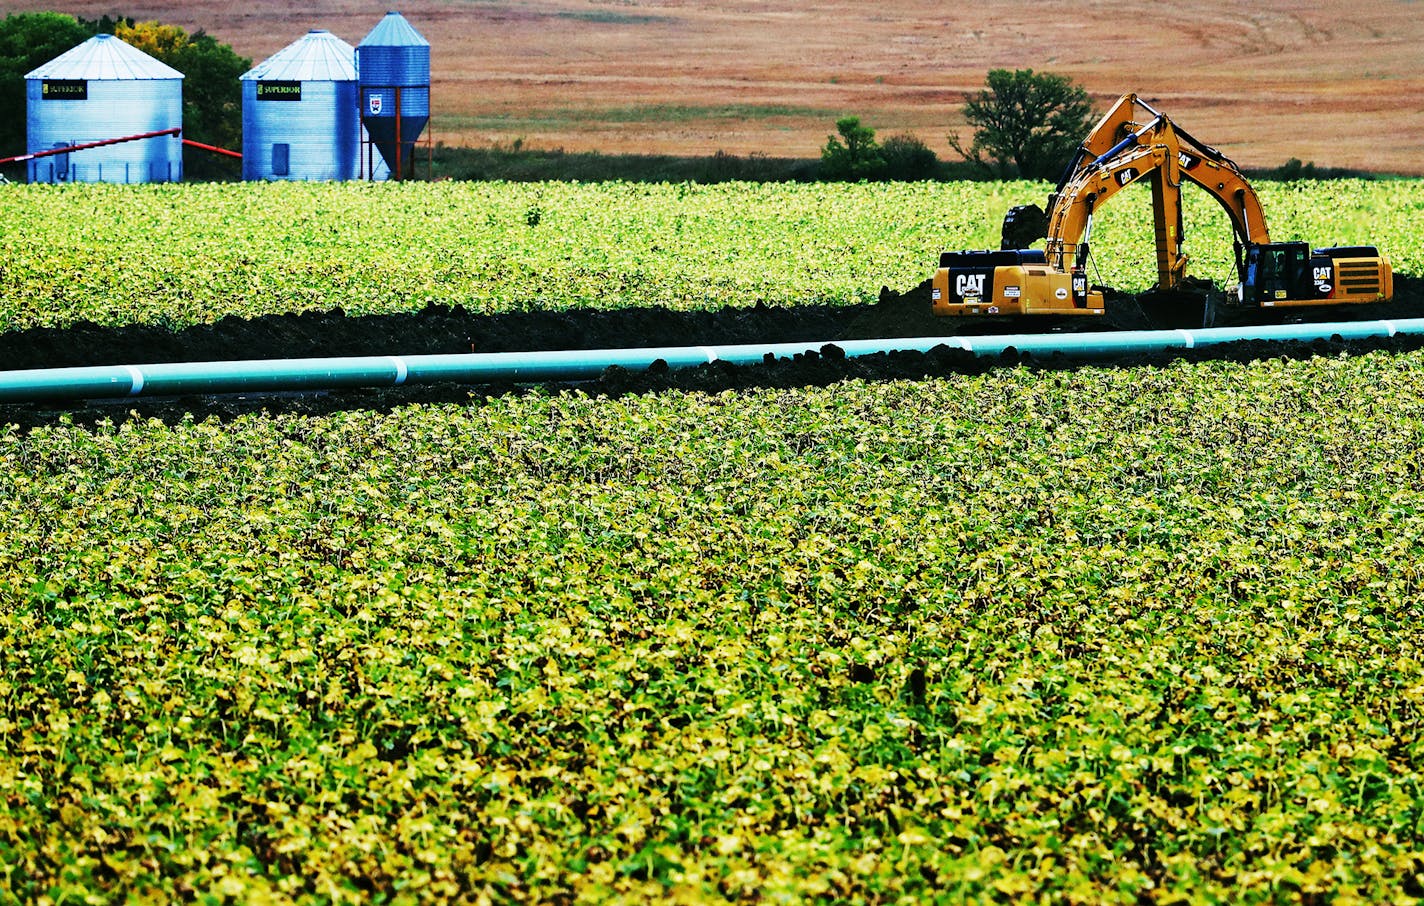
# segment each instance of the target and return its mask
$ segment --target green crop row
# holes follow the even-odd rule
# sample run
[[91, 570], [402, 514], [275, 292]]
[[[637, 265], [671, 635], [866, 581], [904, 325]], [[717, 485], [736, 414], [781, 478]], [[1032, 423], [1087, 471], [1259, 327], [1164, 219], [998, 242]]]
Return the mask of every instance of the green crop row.
[[[0, 331], [91, 321], [108, 325], [143, 323], [179, 327], [218, 319], [340, 307], [353, 314], [416, 310], [431, 302], [485, 311], [662, 305], [684, 310], [755, 304], [848, 303], [874, 301], [882, 284], [904, 292], [930, 275], [943, 249], [998, 247], [1001, 216], [1011, 205], [1043, 201], [1049, 186], [1031, 183], [822, 185], [503, 184], [447, 182], [435, 184], [337, 184], [106, 186], [3, 186], [0, 201]], [[1379, 244], [1405, 273], [1424, 273], [1416, 222], [1424, 208], [1424, 181], [1263, 184], [1260, 188], [1275, 238], [1330, 244]], [[1155, 281], [1150, 205], [1145, 190], [1130, 189], [1102, 211], [1095, 229], [1096, 280], [1126, 290], [1144, 289]], [[1224, 213], [1201, 191], [1189, 191], [1186, 230], [1193, 273], [1225, 283], [1231, 278], [1231, 231]]]
[[1424, 634], [1418, 604], [1424, 559], [1424, 404], [1416, 388], [1424, 354], [1037, 373], [1022, 369], [918, 382], [846, 383], [828, 388], [600, 398], [551, 392], [375, 412], [0, 430], [0, 901], [300, 902], [765, 900], [1138, 902], [1415, 902], [1424, 892]]

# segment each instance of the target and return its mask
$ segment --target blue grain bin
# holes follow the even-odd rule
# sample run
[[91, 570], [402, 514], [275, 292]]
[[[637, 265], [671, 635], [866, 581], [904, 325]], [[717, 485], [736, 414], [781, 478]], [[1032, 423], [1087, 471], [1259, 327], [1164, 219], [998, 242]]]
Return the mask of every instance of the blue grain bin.
[[[97, 35], [26, 74], [27, 118], [27, 153], [182, 127], [182, 74], [114, 36]], [[182, 145], [179, 133], [35, 159], [28, 163], [28, 180], [33, 183], [78, 182], [139, 183], [177, 181], [182, 179]]]
[[356, 178], [360, 149], [360, 124], [357, 105], [357, 79], [353, 46], [324, 30], [313, 30], [241, 76], [243, 107], [243, 179], [248, 180], [346, 180]]
[[360, 115], [371, 139], [396, 179], [412, 171], [414, 145], [428, 122], [430, 109], [430, 44], [397, 12], [391, 11], [355, 48], [360, 86]]

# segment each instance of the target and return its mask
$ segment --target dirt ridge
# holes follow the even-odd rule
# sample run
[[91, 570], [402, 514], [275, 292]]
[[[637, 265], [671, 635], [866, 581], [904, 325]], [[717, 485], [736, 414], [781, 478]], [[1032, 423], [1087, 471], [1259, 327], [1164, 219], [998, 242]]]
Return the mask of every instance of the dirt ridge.
[[[679, 313], [664, 308], [476, 315], [456, 306], [433, 305], [409, 314], [351, 317], [339, 310], [221, 321], [176, 332], [143, 325], [105, 328], [91, 323], [0, 334], [0, 359], [12, 369], [111, 364], [343, 356], [826, 341], [819, 351], [744, 367], [721, 362], [687, 369], [651, 368], [641, 373], [613, 367], [596, 380], [577, 384], [585, 393], [611, 395], [678, 390], [716, 392], [746, 388], [823, 386], [846, 380], [921, 379], [1019, 365], [1042, 369], [1081, 368], [1081, 363], [1059, 356], [1035, 357], [1014, 352], [987, 358], [943, 346], [926, 353], [894, 352], [848, 358], [834, 341], [858, 338], [1008, 332], [996, 323], [940, 320], [929, 312], [927, 282], [901, 294], [885, 287], [876, 303], [856, 306], [757, 306]], [[0, 424], [27, 428], [67, 422], [90, 424], [134, 418], [231, 418], [256, 412], [320, 415], [351, 409], [388, 410], [399, 405], [473, 401], [494, 395], [545, 390], [511, 385], [436, 385], [289, 394], [243, 394], [0, 406]], [[1308, 343], [1252, 341], [1126, 357], [1109, 365], [1132, 367], [1160, 365], [1176, 360], [1233, 360], [1361, 353], [1374, 350], [1404, 351], [1424, 347], [1424, 338], [1397, 337], [1362, 341], [1320, 340]], [[1363, 306], [1317, 312], [1317, 320], [1424, 317], [1423, 281], [1406, 276], [1398, 282], [1398, 301], [1390, 306]], [[1115, 314], [1101, 319], [1080, 318], [1058, 329], [1125, 329], [1153, 325], [1146, 308], [1118, 303]], [[1167, 320], [1192, 320], [1195, 312], [1169, 311]], [[1014, 323], [1012, 333], [1049, 325]]]

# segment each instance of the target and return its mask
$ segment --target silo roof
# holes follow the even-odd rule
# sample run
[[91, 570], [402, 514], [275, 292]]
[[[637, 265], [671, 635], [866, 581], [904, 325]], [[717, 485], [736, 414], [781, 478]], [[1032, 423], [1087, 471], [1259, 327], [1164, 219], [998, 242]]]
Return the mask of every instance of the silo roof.
[[122, 80], [156, 80], [183, 79], [182, 73], [110, 34], [101, 34], [95, 36], [26, 74], [25, 79]]
[[302, 81], [355, 81], [357, 77], [353, 46], [324, 29], [314, 29], [242, 75], [241, 80]]
[[429, 42], [398, 12], [392, 10], [364, 37], [359, 46], [363, 47], [370, 46], [394, 47], [407, 46], [429, 46]]

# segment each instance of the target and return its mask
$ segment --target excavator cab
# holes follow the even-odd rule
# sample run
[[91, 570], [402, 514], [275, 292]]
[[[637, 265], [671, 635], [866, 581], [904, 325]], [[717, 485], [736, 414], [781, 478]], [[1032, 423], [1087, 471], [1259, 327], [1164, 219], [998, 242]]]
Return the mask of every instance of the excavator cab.
[[1316, 291], [1310, 268], [1310, 248], [1305, 241], [1251, 245], [1246, 248], [1244, 276], [1240, 292], [1241, 302], [1251, 305], [1272, 306], [1277, 303], [1316, 297]]
[[1306, 242], [1252, 244], [1246, 245], [1240, 270], [1242, 282], [1234, 294], [1240, 304], [1267, 308], [1335, 304], [1346, 302], [1388, 301], [1393, 295], [1392, 270], [1388, 261], [1372, 246], [1333, 247], [1311, 250]]

